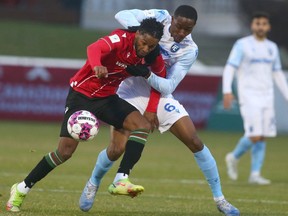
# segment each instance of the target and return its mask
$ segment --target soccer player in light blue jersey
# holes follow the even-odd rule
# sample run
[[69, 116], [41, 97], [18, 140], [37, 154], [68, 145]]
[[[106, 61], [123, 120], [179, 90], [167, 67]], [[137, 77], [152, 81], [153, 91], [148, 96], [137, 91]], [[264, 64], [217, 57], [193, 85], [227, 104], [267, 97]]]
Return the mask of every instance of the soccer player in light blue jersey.
[[266, 144], [265, 137], [276, 137], [276, 128], [274, 108], [274, 98], [273, 79], [288, 102], [288, 86], [281, 68], [278, 46], [273, 42], [267, 39], [267, 35], [270, 30], [269, 16], [265, 13], [261, 12], [254, 14], [251, 25], [252, 35], [237, 40], [233, 47], [224, 70], [223, 77], [223, 82], [224, 108], [229, 109], [234, 98], [231, 87], [235, 71], [237, 74], [237, 80], [238, 96], [241, 114], [244, 124], [245, 133], [238, 143], [234, 150], [226, 155], [226, 160], [228, 175], [230, 179], [235, 180], [238, 178], [237, 165], [240, 158], [246, 152], [251, 149], [251, 167], [250, 176], [248, 182], [252, 184], [266, 185], [271, 183], [271, 181], [261, 176], [261, 169], [264, 163]]
[[[162, 56], [165, 62], [167, 70], [167, 75], [166, 79], [157, 76], [151, 72], [150, 76], [146, 79], [142, 78], [129, 79], [121, 84], [117, 93], [120, 97], [133, 105], [151, 121], [153, 121], [151, 114], [146, 109], [149, 97], [150, 86], [159, 91], [162, 95], [158, 105], [157, 116], [159, 122], [155, 121], [155, 124], [161, 133], [168, 130], [187, 146], [193, 154], [198, 165], [205, 177], [212, 192], [218, 210], [225, 215], [236, 216], [240, 215], [239, 210], [226, 201], [222, 192], [219, 174], [215, 160], [207, 147], [198, 137], [194, 125], [185, 109], [171, 94], [185, 76], [196, 59], [198, 54], [198, 48], [192, 38], [191, 33], [197, 21], [197, 12], [192, 6], [182, 5], [177, 8], [172, 16], [165, 10], [154, 9], [148, 10], [139, 10], [137, 9], [120, 11], [115, 15], [116, 19], [126, 28], [138, 26], [142, 20], [149, 17], [153, 17], [164, 24], [164, 33], [159, 43]], [[111, 194], [118, 195], [127, 195], [133, 197], [144, 191], [143, 187], [135, 186], [130, 182], [128, 178], [130, 171], [140, 158], [144, 146], [127, 145], [125, 150], [125, 141], [128, 135], [127, 131], [119, 130], [114, 129], [112, 133], [111, 144], [99, 154], [94, 170], [84, 189], [80, 198], [80, 209], [84, 211], [89, 211], [92, 206], [102, 178], [116, 160], [125, 152], [119, 168], [113, 183], [109, 186], [108, 190]], [[111, 148], [113, 146], [118, 148]]]

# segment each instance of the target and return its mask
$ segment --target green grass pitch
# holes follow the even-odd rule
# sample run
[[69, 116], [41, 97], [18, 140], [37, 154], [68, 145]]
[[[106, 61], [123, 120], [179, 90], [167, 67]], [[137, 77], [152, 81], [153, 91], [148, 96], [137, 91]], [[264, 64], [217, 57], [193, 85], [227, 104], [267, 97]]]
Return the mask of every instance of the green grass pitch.
[[[36, 185], [28, 195], [22, 207], [22, 212], [14, 215], [29, 216], [54, 215], [60, 216], [65, 215], [70, 216], [79, 215], [124, 216], [128, 215], [139, 216], [214, 216], [221, 215], [216, 209], [208, 187], [190, 152], [175, 138], [169, 133], [161, 134], [154, 132], [150, 137], [140, 161], [135, 167], [130, 176], [131, 181], [138, 184], [142, 184], [145, 188], [145, 193], [133, 199], [125, 196], [110, 196], [106, 189], [113, 179], [120, 161], [117, 161], [104, 178], [96, 198], [96, 202], [90, 212], [86, 213], [80, 211], [78, 207], [78, 201], [82, 190], [91, 172], [98, 154], [109, 142], [109, 128], [101, 126], [98, 136], [92, 141], [79, 144], [78, 148], [70, 160], [56, 169]], [[262, 175], [272, 180], [272, 185], [266, 186], [252, 186], [247, 183], [249, 172], [250, 157], [247, 153], [239, 163], [240, 180], [233, 182], [227, 178], [224, 160], [225, 154], [232, 149], [241, 134], [220, 132], [200, 131], [199, 135], [209, 147], [216, 159], [221, 177], [223, 190], [227, 199], [241, 210], [241, 216], [281, 216], [288, 215], [288, 168], [286, 159], [288, 150], [287, 141], [288, 136], [280, 135], [276, 138], [268, 140], [267, 155]], [[8, 198], [11, 185], [18, 181], [22, 180], [35, 165], [46, 153], [55, 149], [57, 145], [60, 124], [54, 123], [28, 123], [0, 121], [0, 215], [13, 215], [13, 214], [5, 212], [5, 204]]]

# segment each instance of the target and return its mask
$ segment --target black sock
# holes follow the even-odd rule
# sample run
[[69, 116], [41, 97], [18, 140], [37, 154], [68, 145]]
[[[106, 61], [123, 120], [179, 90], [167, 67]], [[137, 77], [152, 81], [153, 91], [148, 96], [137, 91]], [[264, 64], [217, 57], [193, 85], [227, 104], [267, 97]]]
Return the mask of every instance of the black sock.
[[123, 157], [121, 161], [120, 166], [118, 170], [118, 173], [124, 173], [129, 175], [130, 174], [130, 170], [132, 170], [133, 166], [137, 163], [141, 156], [142, 152], [144, 148], [144, 144], [132, 140], [128, 140], [127, 144], [126, 145], [126, 149]]
[[35, 183], [39, 181], [43, 178], [56, 167], [51, 167], [45, 158], [44, 156], [42, 159], [36, 166], [29, 174], [24, 180], [25, 183], [27, 187], [32, 188]]

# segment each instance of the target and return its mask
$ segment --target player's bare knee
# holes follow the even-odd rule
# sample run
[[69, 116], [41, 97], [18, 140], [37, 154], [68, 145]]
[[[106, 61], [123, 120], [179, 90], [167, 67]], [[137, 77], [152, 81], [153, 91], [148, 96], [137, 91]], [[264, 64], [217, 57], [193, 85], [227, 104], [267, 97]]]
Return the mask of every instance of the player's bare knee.
[[151, 130], [151, 125], [149, 121], [144, 117], [141, 115], [139, 111], [135, 112], [133, 112], [130, 114], [128, 116], [125, 120], [123, 124], [124, 129], [130, 130], [131, 131], [139, 129], [144, 129]]
[[75, 140], [71, 138], [61, 137], [59, 143], [58, 147], [58, 151], [63, 160], [65, 161], [72, 157], [72, 155], [76, 149], [78, 145], [78, 141]]
[[141, 129], [145, 129], [150, 130], [151, 129], [151, 125], [145, 118], [145, 120], [137, 125], [137, 130], [138, 128]]

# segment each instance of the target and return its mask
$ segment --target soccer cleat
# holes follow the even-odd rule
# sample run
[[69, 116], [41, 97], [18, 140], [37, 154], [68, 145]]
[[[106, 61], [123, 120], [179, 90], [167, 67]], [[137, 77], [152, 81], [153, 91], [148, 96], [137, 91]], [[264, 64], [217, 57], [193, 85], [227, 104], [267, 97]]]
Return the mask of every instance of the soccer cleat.
[[261, 176], [254, 175], [250, 175], [248, 182], [251, 184], [266, 185], [272, 184], [271, 183], [271, 181], [270, 180], [265, 178]]
[[234, 153], [228, 153], [225, 158], [227, 168], [227, 172], [228, 176], [231, 180], [237, 180], [238, 178], [238, 171], [237, 167], [238, 163], [238, 159], [235, 158], [233, 154]]
[[108, 188], [108, 192], [113, 195], [127, 195], [133, 198], [140, 194], [144, 191], [144, 187], [140, 185], [135, 185], [130, 182], [128, 178], [126, 179], [122, 179], [116, 182], [111, 184]]
[[17, 189], [18, 182], [11, 187], [10, 196], [10, 197], [6, 205], [6, 210], [8, 211], [15, 212], [19, 212], [20, 210], [20, 208], [26, 195], [27, 194], [20, 193]]
[[240, 216], [240, 212], [237, 208], [230, 204], [227, 200], [223, 199], [224, 200], [219, 200], [221, 201], [216, 202], [217, 206], [217, 209], [226, 216]]
[[95, 197], [99, 187], [94, 185], [88, 179], [88, 181], [85, 186], [82, 192], [79, 202], [79, 207], [82, 211], [86, 212], [90, 210], [92, 208], [94, 201]]

